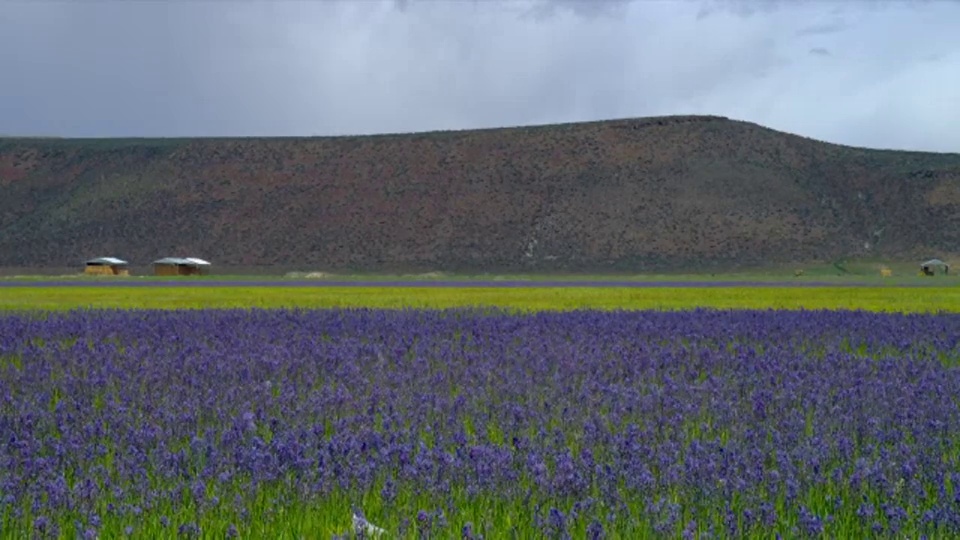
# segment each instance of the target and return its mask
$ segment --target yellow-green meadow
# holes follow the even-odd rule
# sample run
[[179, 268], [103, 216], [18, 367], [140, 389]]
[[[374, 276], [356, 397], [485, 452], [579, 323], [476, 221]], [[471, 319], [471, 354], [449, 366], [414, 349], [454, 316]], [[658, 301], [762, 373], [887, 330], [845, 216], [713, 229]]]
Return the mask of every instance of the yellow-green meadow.
[[960, 287], [779, 287], [684, 286], [678, 287], [459, 287], [324, 286], [316, 287], [293, 286], [182, 286], [110, 287], [69, 286], [9, 287], [0, 289], [0, 310], [67, 310], [81, 308], [135, 309], [268, 308], [294, 307], [303, 308], [444, 308], [486, 306], [525, 311], [589, 309], [615, 310], [715, 308], [721, 309], [834, 309], [894, 312], [960, 312]]

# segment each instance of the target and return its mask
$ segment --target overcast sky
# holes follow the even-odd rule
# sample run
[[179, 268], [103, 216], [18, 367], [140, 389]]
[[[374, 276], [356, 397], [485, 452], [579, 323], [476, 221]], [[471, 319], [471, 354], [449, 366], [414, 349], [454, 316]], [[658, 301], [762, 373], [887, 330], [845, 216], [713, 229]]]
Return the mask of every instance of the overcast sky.
[[830, 141], [861, 146], [960, 152], [960, 1], [942, 0], [904, 2], [841, 0], [800, 1], [594, 0], [588, 3], [569, 0], [350, 0], [260, 1], [251, 0], [0, 0], [0, 133], [10, 135], [105, 136], [328, 135], [478, 128], [673, 114], [716, 114]]

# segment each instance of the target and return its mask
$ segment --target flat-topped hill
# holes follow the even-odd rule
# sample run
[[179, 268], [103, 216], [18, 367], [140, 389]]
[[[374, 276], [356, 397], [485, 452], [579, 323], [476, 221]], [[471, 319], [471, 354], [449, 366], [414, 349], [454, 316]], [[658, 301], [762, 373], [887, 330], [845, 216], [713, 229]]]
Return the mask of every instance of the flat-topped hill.
[[164, 139], [0, 139], [0, 266], [69, 266], [99, 255], [119, 256], [139, 265], [164, 256], [198, 256], [223, 266], [260, 265], [366, 271], [643, 271], [830, 260], [842, 257], [913, 258], [960, 251], [960, 155], [862, 149], [829, 144], [722, 117], [681, 116], [486, 130], [347, 137]]

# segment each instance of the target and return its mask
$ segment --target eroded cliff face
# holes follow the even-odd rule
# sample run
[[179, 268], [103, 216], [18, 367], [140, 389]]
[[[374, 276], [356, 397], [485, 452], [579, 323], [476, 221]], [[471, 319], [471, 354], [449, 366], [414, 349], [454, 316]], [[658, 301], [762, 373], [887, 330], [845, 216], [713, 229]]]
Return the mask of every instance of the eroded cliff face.
[[960, 155], [866, 150], [823, 143], [720, 117], [666, 117], [510, 129], [336, 138], [113, 140], [0, 139], [0, 266], [67, 266], [104, 253], [143, 263], [159, 257], [187, 253], [216, 261], [220, 265], [300, 265], [334, 270], [569, 271], [642, 270], [820, 260], [852, 256], [910, 257], [933, 251], [956, 252], [960, 243]]

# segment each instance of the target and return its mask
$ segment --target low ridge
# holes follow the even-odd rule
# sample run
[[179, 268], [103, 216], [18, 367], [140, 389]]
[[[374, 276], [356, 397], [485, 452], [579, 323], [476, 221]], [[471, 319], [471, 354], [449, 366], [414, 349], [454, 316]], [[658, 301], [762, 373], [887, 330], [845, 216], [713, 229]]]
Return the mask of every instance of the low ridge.
[[349, 137], [164, 139], [0, 139], [0, 267], [71, 266], [93, 256], [114, 255], [142, 264], [163, 256], [186, 254], [202, 257], [222, 266], [296, 266], [338, 271], [643, 271], [833, 260], [842, 257], [915, 257], [960, 250], [960, 155], [863, 149], [825, 143], [744, 122], [710, 116], [676, 116], [513, 128]]

